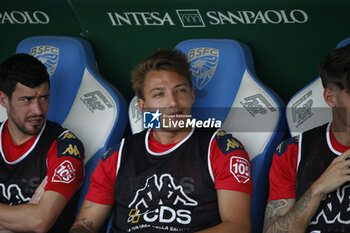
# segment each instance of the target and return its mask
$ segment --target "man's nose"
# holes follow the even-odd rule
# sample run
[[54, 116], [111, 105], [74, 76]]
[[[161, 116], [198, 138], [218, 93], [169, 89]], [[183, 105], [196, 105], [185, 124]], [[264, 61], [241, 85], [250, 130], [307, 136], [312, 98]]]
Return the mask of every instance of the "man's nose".
[[169, 101], [168, 105], [171, 109], [171, 107], [176, 107], [178, 105], [178, 101], [175, 94], [171, 93], [170, 95], [169, 93], [168, 99], [168, 103]]
[[36, 115], [41, 115], [43, 112], [43, 107], [41, 102], [39, 101], [41, 100], [36, 99], [32, 101], [31, 107], [32, 113]]

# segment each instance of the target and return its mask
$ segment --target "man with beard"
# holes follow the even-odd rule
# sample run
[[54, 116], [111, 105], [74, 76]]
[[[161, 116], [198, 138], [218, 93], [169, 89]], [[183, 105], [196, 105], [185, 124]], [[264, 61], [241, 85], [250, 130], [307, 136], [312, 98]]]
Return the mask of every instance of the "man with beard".
[[123, 139], [120, 144], [110, 149], [103, 157], [92, 175], [89, 190], [76, 221], [70, 232], [97, 232], [109, 214], [113, 210], [112, 232], [192, 232], [196, 231], [211, 232], [250, 232], [251, 228], [250, 213], [252, 186], [250, 175], [250, 163], [248, 155], [241, 143], [230, 135], [219, 129], [203, 129], [184, 127], [184, 123], [190, 116], [195, 97], [192, 85], [192, 74], [186, 55], [177, 50], [159, 50], [142, 61], [134, 70], [132, 76], [133, 87], [138, 98], [138, 105], [143, 112], [152, 112], [151, 122], [157, 118], [172, 123], [165, 127], [149, 129]]
[[3, 62], [0, 67], [0, 104], [7, 110], [7, 120], [0, 124], [0, 232], [67, 232], [70, 223], [75, 216], [75, 212], [77, 196], [77, 191], [83, 181], [84, 171], [84, 148], [79, 139], [71, 132], [62, 128], [59, 124], [46, 120], [49, 105], [50, 89], [50, 80], [45, 66], [38, 59], [26, 54], [16, 54]]

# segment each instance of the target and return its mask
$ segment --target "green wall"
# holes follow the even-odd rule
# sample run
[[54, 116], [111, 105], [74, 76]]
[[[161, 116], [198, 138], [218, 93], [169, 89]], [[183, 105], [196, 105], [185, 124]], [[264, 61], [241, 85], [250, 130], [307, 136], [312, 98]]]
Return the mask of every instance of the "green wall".
[[329, 51], [335, 47], [338, 42], [350, 36], [350, 1], [346, 0], [333, 1], [329, 0], [323, 1], [310, 0], [306, 1], [256, 0], [219, 0], [215, 1], [181, 0], [169, 2], [157, 0], [144, 1], [140, 0], [119, 1], [115, 0], [52, 0], [48, 1], [38, 0], [2, 0], [0, 11], [0, 61], [14, 53], [17, 44], [23, 39], [30, 36], [47, 35], [63, 35], [84, 37], [91, 43], [95, 51], [96, 59], [100, 69], [100, 73], [120, 90], [129, 101], [134, 95], [129, 81], [130, 71], [140, 60], [158, 48], [172, 48], [181, 41], [194, 38], [225, 38], [238, 40], [247, 44], [251, 49], [253, 54], [257, 76], [269, 87], [279, 94], [286, 104], [295, 92], [317, 77], [318, 64]]

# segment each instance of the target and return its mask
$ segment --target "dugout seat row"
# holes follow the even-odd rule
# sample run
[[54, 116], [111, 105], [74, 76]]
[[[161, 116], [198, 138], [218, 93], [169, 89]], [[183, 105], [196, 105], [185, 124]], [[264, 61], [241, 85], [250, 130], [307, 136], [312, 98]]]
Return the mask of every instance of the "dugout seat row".
[[[252, 226], [253, 232], [261, 232], [268, 189], [268, 174], [273, 153], [277, 145], [282, 141], [287, 129], [286, 124], [286, 118], [291, 132], [300, 132], [313, 126], [309, 123], [321, 115], [319, 123], [329, 121], [329, 115], [314, 113], [303, 118], [305, 112], [310, 111], [309, 106], [324, 106], [322, 95], [322, 87], [318, 78], [292, 98], [284, 112], [284, 105], [279, 96], [260, 81], [255, 73], [252, 52], [248, 46], [238, 41], [221, 39], [196, 39], [181, 42], [175, 47], [188, 55], [193, 73], [193, 86], [195, 90], [196, 98], [191, 115], [195, 118], [205, 120], [212, 117], [223, 122], [223, 129], [231, 133], [243, 143], [250, 157], [252, 165], [252, 180], [254, 187], [252, 205]], [[100, 158], [111, 145], [118, 143], [123, 136], [128, 119], [132, 133], [140, 132], [143, 128], [142, 113], [138, 107], [135, 97], [128, 105], [119, 91], [102, 78], [98, 71], [92, 47], [86, 40], [74, 37], [54, 36], [43, 36], [24, 39], [17, 47], [16, 53], [27, 53], [36, 57], [46, 65], [51, 78], [51, 101], [47, 119], [55, 121], [72, 130], [83, 141], [86, 150], [85, 171], [86, 179], [83, 186], [79, 205], [80, 206], [89, 186], [90, 176]], [[0, 121], [6, 120], [6, 113], [0, 108]], [[338, 47], [350, 42], [348, 41], [341, 42]]]

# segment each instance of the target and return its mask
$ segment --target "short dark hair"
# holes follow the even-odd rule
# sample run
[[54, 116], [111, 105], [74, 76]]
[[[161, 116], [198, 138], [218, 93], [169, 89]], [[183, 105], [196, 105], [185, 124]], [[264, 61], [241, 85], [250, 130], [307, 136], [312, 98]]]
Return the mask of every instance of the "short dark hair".
[[319, 73], [320, 74], [323, 86], [325, 88], [329, 87], [329, 84], [333, 84], [337, 86], [342, 90], [345, 89], [350, 92], [350, 44], [336, 49], [329, 53], [321, 64], [320, 66]]
[[140, 62], [138, 66], [133, 69], [131, 79], [133, 86], [135, 92], [137, 97], [144, 99], [144, 95], [143, 91], [145, 79], [146, 75], [151, 71], [170, 71], [175, 72], [183, 76], [187, 80], [190, 87], [192, 88], [192, 72], [186, 55], [179, 50], [159, 49], [154, 53]]
[[46, 68], [44, 64], [34, 57], [30, 55], [26, 54], [17, 54], [10, 57], [3, 62], [0, 66], [0, 91], [4, 92], [7, 96], [11, 99], [13, 91], [14, 91], [17, 83], [21, 83], [21, 84], [31, 88], [34, 88], [46, 82], [50, 83], [49, 75]]

